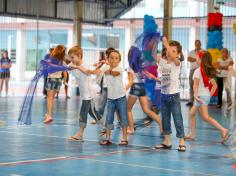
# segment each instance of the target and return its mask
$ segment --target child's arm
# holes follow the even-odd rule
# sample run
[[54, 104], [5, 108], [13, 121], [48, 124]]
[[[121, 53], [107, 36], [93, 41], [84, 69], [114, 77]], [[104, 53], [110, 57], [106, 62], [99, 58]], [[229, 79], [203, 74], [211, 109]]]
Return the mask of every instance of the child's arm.
[[102, 73], [103, 72], [99, 69], [97, 68], [94, 70], [90, 70], [90, 74], [98, 75]]
[[215, 80], [215, 79], [212, 78], [210, 81], [210, 82], [212, 85], [212, 86], [211, 90], [210, 95], [213, 96], [217, 88], [217, 84]]
[[167, 39], [166, 37], [163, 37], [163, 43], [165, 47], [166, 48], [169, 55], [172, 60], [175, 64], [177, 66], [181, 65], [180, 64], [180, 62], [178, 58], [175, 58], [172, 52]]
[[128, 83], [125, 88], [126, 90], [127, 91], [130, 87], [131, 89], [131, 87], [133, 84], [133, 74], [129, 72], [128, 73]]
[[196, 62], [196, 58], [190, 57], [192, 56], [188, 56], [188, 61], [191, 62]]
[[155, 76], [149, 72], [147, 71], [143, 71], [144, 74], [150, 79], [152, 79], [158, 82], [161, 82], [160, 78], [159, 78]]
[[90, 70], [85, 68], [86, 67], [80, 66], [82, 65], [78, 66], [73, 65], [69, 67], [73, 69], [78, 69], [83, 73], [87, 75], [91, 74], [91, 71]]
[[194, 96], [195, 100], [201, 103], [203, 103], [202, 100], [198, 97], [198, 93], [199, 81], [201, 81], [197, 78], [194, 78], [194, 82], [193, 86]]
[[106, 75], [111, 75], [115, 77], [120, 75], [120, 72], [118, 71], [113, 71], [110, 69], [106, 71], [105, 72]]

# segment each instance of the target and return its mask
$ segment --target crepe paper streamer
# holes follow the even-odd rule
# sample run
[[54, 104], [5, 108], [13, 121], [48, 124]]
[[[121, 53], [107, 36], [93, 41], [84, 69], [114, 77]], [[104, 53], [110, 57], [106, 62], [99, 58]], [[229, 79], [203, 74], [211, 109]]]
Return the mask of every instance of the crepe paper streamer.
[[132, 46], [129, 51], [128, 58], [129, 65], [130, 67], [135, 73], [143, 71], [142, 70], [142, 66], [143, 62], [141, 50], [140, 52], [139, 48]]
[[31, 115], [33, 100], [36, 88], [37, 88], [37, 84], [40, 78], [45, 75], [56, 72], [70, 70], [70, 68], [62, 65], [62, 63], [57, 59], [53, 57], [46, 55], [44, 59], [42, 60], [41, 61], [40, 66], [38, 70], [28, 86], [26, 94], [24, 98], [23, 103], [21, 107], [20, 114], [18, 120], [18, 124], [21, 125], [26, 124], [24, 125], [29, 125], [32, 123], [31, 116]]

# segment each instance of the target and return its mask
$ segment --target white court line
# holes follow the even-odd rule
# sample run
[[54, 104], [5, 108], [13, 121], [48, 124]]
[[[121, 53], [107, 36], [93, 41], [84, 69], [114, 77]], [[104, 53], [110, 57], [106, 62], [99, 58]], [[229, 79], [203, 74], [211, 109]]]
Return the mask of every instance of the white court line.
[[66, 156], [62, 156], [60, 157], [46, 158], [42, 159], [28, 160], [23, 160], [11, 162], [4, 162], [0, 163], [0, 166], [7, 166], [11, 165], [26, 164], [33, 163], [42, 162], [53, 161], [66, 159], [71, 158]]
[[131, 164], [118, 162], [108, 161], [100, 160], [88, 158], [77, 158], [81, 160], [86, 160], [98, 162], [111, 164], [122, 165], [132, 167], [138, 167], [147, 169], [160, 170], [172, 172], [183, 173], [191, 174], [195, 174], [207, 176], [221, 176], [219, 175], [213, 174], [209, 174], [205, 173], [192, 171], [186, 170], [181, 170], [171, 169], [158, 167], [150, 166], [135, 164]]
[[[53, 138], [68, 139], [67, 137], [55, 136], [44, 135], [36, 134], [26, 133], [22, 132], [18, 133], [20, 132], [16, 132], [6, 131], [0, 130], [0, 133], [4, 133], [19, 134], [17, 135], [23, 134], [21, 135], [35, 136], [44, 137]], [[153, 146], [140, 145], [136, 144], [130, 144], [127, 146], [140, 147], [149, 148], [153, 148]], [[84, 141], [93, 142], [99, 142], [99, 140], [88, 139], [84, 139]], [[119, 143], [115, 143], [114, 142], [112, 143], [117, 144]]]

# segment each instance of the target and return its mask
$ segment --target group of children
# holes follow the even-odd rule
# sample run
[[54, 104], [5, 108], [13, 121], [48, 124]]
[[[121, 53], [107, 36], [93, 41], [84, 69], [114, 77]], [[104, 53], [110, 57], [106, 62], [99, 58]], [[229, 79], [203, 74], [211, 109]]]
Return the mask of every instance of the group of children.
[[[201, 67], [194, 72], [194, 91], [195, 103], [190, 112], [190, 134], [185, 136], [180, 100], [180, 82], [179, 78], [181, 63], [179, 58], [182, 48], [179, 42], [175, 41], [168, 42], [164, 36], [163, 39], [164, 49], [161, 57], [157, 56], [156, 52], [151, 53], [157, 62], [159, 75], [156, 77], [146, 71], [143, 72], [148, 77], [157, 81], [157, 100], [160, 104], [161, 117], [150, 109], [148, 99], [142, 77], [143, 74], [130, 67], [128, 70], [128, 84], [124, 86], [123, 77], [123, 70], [119, 65], [121, 61], [121, 54], [117, 50], [110, 48], [107, 52], [107, 60], [102, 60], [94, 66], [97, 66], [92, 70], [86, 68], [83, 63], [83, 51], [79, 46], [75, 46], [69, 49], [68, 54], [71, 62], [68, 66], [71, 72], [78, 82], [80, 93], [80, 97], [82, 101], [80, 112], [79, 124], [80, 130], [73, 135], [69, 137], [69, 141], [83, 141], [84, 131], [86, 127], [88, 114], [103, 128], [105, 129], [106, 139], [101, 141], [99, 145], [107, 145], [111, 144], [111, 131], [114, 127], [113, 123], [115, 114], [116, 113], [122, 129], [122, 137], [119, 145], [128, 145], [127, 134], [133, 134], [134, 132], [132, 109], [137, 99], [139, 99], [140, 104], [144, 112], [158, 124], [160, 129], [160, 134], [164, 136], [164, 142], [155, 146], [156, 149], [169, 149], [172, 147], [171, 142], [171, 114], [173, 118], [176, 130], [176, 137], [179, 138], [179, 144], [178, 151], [186, 152], [185, 139], [194, 140], [196, 135], [195, 128], [196, 125], [195, 118], [197, 108], [204, 120], [220, 130], [222, 138], [221, 142], [223, 143], [229, 138], [229, 131], [209, 116], [207, 108], [210, 98], [216, 89], [216, 84], [213, 78], [215, 77], [215, 71], [212, 65], [212, 59], [210, 54], [206, 51], [204, 51], [198, 61]], [[60, 71], [48, 75], [47, 87], [48, 95], [48, 111], [45, 116], [45, 123], [52, 123], [52, 115], [53, 97], [58, 89], [61, 85], [61, 79], [57, 79], [57, 75], [61, 75]], [[98, 109], [95, 106], [92, 85], [91, 74], [100, 75], [101, 95], [102, 100]], [[59, 60], [57, 61], [62, 63], [65, 54], [65, 48], [59, 44], [52, 52], [51, 56]], [[210, 91], [208, 88], [211, 83], [213, 86]], [[128, 100], [126, 97], [126, 93], [129, 90]], [[105, 124], [103, 118], [104, 114], [106, 114]], [[105, 108], [107, 113], [104, 113]]]

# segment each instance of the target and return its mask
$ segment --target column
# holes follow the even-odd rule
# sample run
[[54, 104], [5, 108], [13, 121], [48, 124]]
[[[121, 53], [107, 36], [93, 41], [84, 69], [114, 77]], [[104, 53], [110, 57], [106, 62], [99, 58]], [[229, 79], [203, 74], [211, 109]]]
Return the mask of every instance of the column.
[[26, 56], [25, 39], [25, 33], [24, 29], [19, 29], [17, 30], [16, 43], [16, 74], [15, 72], [16, 77], [16, 81], [19, 82], [23, 81], [25, 77], [25, 67], [26, 59], [25, 61]]
[[164, 36], [165, 36], [169, 39], [167, 40], [171, 40], [172, 36], [172, 21], [171, 17], [172, 19], [173, 4], [173, 0], [165, 0], [164, 3], [164, 13], [163, 28], [163, 32]]
[[83, 0], [79, 0], [81, 1], [75, 1], [74, 4], [74, 14], [73, 31], [73, 44], [76, 45], [82, 46], [81, 45], [82, 29], [83, 13]]

